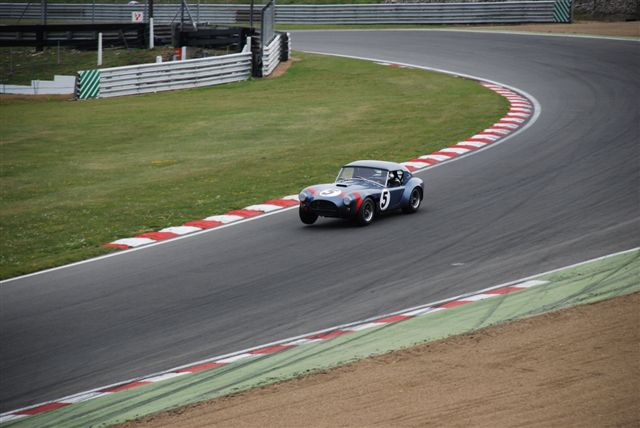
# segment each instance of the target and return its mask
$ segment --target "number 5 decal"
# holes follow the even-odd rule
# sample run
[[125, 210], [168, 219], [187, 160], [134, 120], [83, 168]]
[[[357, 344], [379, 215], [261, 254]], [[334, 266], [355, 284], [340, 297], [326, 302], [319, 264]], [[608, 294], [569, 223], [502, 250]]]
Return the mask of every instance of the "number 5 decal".
[[380, 200], [380, 209], [383, 211], [387, 209], [389, 205], [390, 201], [390, 193], [388, 189], [383, 189]]

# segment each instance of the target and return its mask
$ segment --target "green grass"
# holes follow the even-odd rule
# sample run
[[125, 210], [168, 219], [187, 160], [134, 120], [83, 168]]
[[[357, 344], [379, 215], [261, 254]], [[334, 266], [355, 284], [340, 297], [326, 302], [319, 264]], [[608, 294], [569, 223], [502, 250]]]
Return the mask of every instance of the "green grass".
[[333, 180], [339, 165], [360, 158], [377, 158], [401, 162], [461, 140], [490, 125], [507, 110], [506, 100], [472, 81], [418, 70], [397, 69], [360, 61], [296, 53], [299, 59], [283, 77], [193, 90], [89, 101], [33, 100], [1, 100], [0, 105], [0, 186], [3, 192], [0, 204], [0, 277], [5, 278], [107, 253], [104, 243], [242, 207], [297, 192], [306, 185]]
[[[53, 75], [75, 75], [80, 70], [92, 69], [97, 68], [97, 52], [71, 49], [67, 48], [61, 48], [59, 58], [57, 47], [46, 48], [41, 52], [36, 52], [35, 48], [14, 47], [12, 48], [0, 48], [0, 83], [30, 85], [32, 79], [53, 80]], [[155, 62], [156, 56], [162, 56], [165, 61], [173, 56], [173, 48], [166, 48], [146, 49], [117, 49], [111, 48], [103, 50], [103, 68], [122, 66]]]

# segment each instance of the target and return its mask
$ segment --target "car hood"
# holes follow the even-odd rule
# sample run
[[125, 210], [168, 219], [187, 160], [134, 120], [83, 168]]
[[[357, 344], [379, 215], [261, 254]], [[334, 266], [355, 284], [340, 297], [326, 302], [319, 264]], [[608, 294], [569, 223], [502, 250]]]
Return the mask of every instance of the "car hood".
[[340, 204], [345, 196], [350, 195], [359, 200], [374, 193], [377, 189], [372, 186], [363, 185], [359, 183], [341, 183], [338, 185], [335, 183], [328, 183], [326, 184], [318, 184], [308, 187], [303, 190], [309, 197], [310, 200], [321, 199], [328, 200], [338, 204]]
[[341, 198], [354, 192], [371, 191], [373, 186], [369, 186], [356, 183], [340, 183], [340, 185], [333, 183], [326, 184], [321, 184], [307, 187], [303, 191], [307, 193], [314, 198], [325, 198], [329, 199], [334, 198]]

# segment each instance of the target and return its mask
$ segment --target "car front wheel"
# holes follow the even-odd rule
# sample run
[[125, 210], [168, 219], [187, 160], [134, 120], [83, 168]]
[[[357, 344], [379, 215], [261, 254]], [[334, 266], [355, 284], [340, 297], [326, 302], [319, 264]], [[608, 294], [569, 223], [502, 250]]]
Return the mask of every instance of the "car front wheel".
[[373, 221], [375, 214], [375, 205], [372, 199], [368, 198], [362, 203], [362, 205], [356, 217], [357, 222], [360, 226], [364, 226], [368, 225]]
[[301, 205], [299, 209], [299, 214], [301, 221], [305, 224], [309, 225], [314, 224], [317, 219], [318, 217], [319, 216], [309, 210], [305, 210]]

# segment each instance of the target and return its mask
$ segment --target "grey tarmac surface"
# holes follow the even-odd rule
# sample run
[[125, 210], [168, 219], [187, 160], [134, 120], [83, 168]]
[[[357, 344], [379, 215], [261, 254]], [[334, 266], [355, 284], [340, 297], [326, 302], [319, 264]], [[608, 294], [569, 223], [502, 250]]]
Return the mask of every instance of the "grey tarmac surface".
[[523, 35], [488, 34], [439, 31], [294, 32], [294, 49], [364, 56], [467, 73], [515, 86], [535, 96], [542, 106], [541, 117], [530, 129], [493, 149], [417, 174], [425, 180], [425, 204], [416, 215], [391, 214], [364, 229], [342, 221], [324, 220], [312, 227], [303, 227], [293, 210], [175, 242], [0, 284], [0, 411], [5, 411], [260, 344], [425, 303], [640, 245], [640, 137], [638, 105], [639, 95], [640, 45], [636, 42]]

